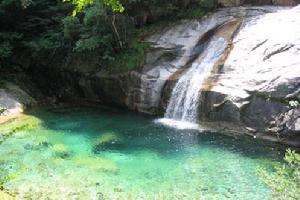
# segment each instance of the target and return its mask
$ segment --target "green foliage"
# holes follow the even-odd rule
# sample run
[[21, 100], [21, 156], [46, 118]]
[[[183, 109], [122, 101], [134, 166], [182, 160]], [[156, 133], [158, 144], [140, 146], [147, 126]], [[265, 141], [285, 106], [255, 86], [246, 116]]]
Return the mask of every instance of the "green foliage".
[[299, 199], [300, 195], [300, 155], [294, 151], [288, 149], [284, 159], [285, 163], [281, 166], [275, 168], [275, 172], [271, 173], [268, 172], [264, 169], [259, 169], [258, 174], [261, 178], [267, 185], [272, 191], [272, 195], [270, 199], [279, 200], [294, 200]]
[[[94, 3], [98, 1], [94, 0], [71, 0], [72, 2], [75, 6], [75, 8], [73, 12], [73, 16], [74, 16], [79, 12], [81, 12], [85, 8], [92, 5]], [[105, 5], [111, 8], [113, 12], [120, 12], [120, 13], [124, 12], [125, 9], [121, 3], [117, 0], [101, 0], [101, 4], [102, 2], [104, 6]], [[69, 0], [64, 0], [67, 1]]]
[[[108, 50], [113, 43], [113, 38], [110, 27], [107, 20], [107, 14], [105, 10], [104, 6], [101, 1], [97, 1], [94, 5], [84, 10], [83, 14], [83, 18], [80, 22], [80, 19], [76, 17], [72, 17], [76, 19], [65, 21], [70, 23], [64, 27], [66, 37], [69, 34], [76, 36], [73, 41], [75, 45], [72, 49], [78, 52], [91, 51], [95, 50], [99, 48], [99, 50]], [[69, 28], [69, 27], [73, 28], [74, 26], [78, 29], [73, 32]], [[71, 22], [75, 22], [72, 25]]]
[[[41, 61], [46, 62], [50, 62], [49, 56], [54, 56], [58, 49], [66, 49], [65, 45], [62, 40], [63, 36], [61, 29], [62, 19], [71, 11], [72, 7], [70, 4], [66, 4], [60, 1], [40, 0], [4, 0], [0, 2], [0, 21], [1, 25], [0, 30], [0, 59], [5, 62], [0, 62], [2, 68], [12, 69], [12, 65], [23, 66], [24, 61], [28, 64], [31, 60], [33, 65], [36, 63], [41, 64]], [[62, 54], [59, 51], [57, 55]], [[23, 59], [15, 59], [20, 57]]]
[[107, 4], [105, 5], [110, 6], [113, 12], [124, 12], [125, 8], [123, 6], [118, 0], [104, 0], [104, 4]]
[[6, 58], [11, 56], [13, 52], [14, 48], [14, 43], [22, 38], [22, 34], [17, 33], [13, 32], [0, 32], [0, 59], [2, 58]]
[[127, 16], [128, 15], [112, 13], [110, 8], [106, 6], [104, 1], [100, 0], [95, 0], [91, 5], [87, 7], [75, 16], [68, 16], [63, 20], [64, 26], [63, 32], [65, 41], [69, 46], [72, 51], [77, 57], [85, 57], [89, 55], [93, 56], [93, 59], [98, 61], [99, 66], [106, 66], [120, 53], [122, 53], [124, 47], [128, 45], [128, 39], [134, 27]]
[[[194, 1], [193, 6], [183, 6], [181, 1], [165, 0], [167, 1], [151, 0], [143, 0], [139, 1], [131, 0], [24, 0], [1, 0], [0, 5], [0, 70], [4, 69], [13, 72], [20, 69], [23, 70], [33, 71], [37, 68], [56, 66], [73, 66], [77, 63], [84, 65], [84, 61], [90, 60], [86, 65], [94, 66], [90, 69], [111, 68], [109, 71], [116, 72], [122, 72], [140, 67], [144, 61], [144, 56], [147, 49], [147, 44], [144, 44], [140, 38], [146, 28], [139, 29], [134, 26], [145, 26], [150, 20], [142, 20], [140, 24], [138, 20], [143, 19], [143, 14], [151, 13], [152, 18], [158, 21], [168, 21], [180, 18], [185, 18], [198, 17], [204, 15], [211, 7], [208, 0]], [[77, 15], [71, 15], [73, 10]], [[166, 16], [173, 16], [167, 20]]]
[[149, 44], [140, 42], [138, 41], [133, 41], [130, 46], [127, 50], [119, 54], [108, 64], [108, 68], [107, 70], [113, 73], [119, 73], [126, 72], [130, 70], [138, 69], [142, 67], [144, 63], [147, 50], [149, 48]]

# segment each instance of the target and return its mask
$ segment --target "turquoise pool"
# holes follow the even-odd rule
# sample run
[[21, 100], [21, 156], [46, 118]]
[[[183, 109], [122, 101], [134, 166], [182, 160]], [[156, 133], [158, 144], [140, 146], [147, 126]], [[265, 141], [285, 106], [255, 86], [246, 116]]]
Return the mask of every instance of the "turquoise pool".
[[265, 199], [269, 194], [269, 190], [255, 174], [258, 167], [270, 167], [277, 164], [283, 156], [283, 151], [276, 147], [266, 145], [253, 139], [227, 137], [221, 134], [215, 134], [190, 130], [178, 130], [154, 123], [154, 119], [119, 110], [83, 108], [85, 109], [51, 109], [29, 113], [34, 120], [34, 125], [29, 125], [15, 130], [13, 135], [5, 139], [0, 145], [0, 181], [2, 189], [22, 199], [52, 199], [56, 200], [83, 199], [171, 199], [187, 200], [198, 199], [229, 199], [258, 200]]

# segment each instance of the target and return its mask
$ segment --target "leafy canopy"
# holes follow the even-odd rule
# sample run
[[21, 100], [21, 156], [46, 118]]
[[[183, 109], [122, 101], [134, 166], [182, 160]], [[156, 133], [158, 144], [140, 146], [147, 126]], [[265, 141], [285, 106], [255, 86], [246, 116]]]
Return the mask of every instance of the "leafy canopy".
[[[76, 15], [78, 11], [79, 12], [83, 10], [83, 9], [92, 4], [96, 1], [94, 0], [63, 0], [66, 1], [72, 1], [72, 2], [76, 7], [74, 11], [73, 10], [73, 15]], [[117, 12], [121, 13], [124, 12], [125, 9], [121, 3], [117, 0], [103, 0], [104, 5], [105, 5], [111, 8], [113, 12]]]

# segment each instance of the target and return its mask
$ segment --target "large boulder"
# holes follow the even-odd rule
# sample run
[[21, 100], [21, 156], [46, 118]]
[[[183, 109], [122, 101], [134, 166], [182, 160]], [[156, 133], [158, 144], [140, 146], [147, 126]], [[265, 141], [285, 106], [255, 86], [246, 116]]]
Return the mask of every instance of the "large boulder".
[[3, 82], [0, 88], [0, 115], [2, 118], [0, 117], [0, 123], [2, 120], [3, 116], [18, 115], [16, 114], [22, 113], [24, 109], [33, 105], [37, 103], [35, 99], [32, 97], [26, 92], [18, 86], [12, 83], [7, 82]]
[[294, 109], [299, 105], [291, 105], [288, 103], [294, 101], [298, 102], [300, 98], [300, 59], [299, 55], [300, 43], [300, 20], [300, 6], [291, 9], [269, 14], [259, 17], [255, 17], [244, 25], [235, 38], [233, 42], [233, 48], [221, 69], [219, 73], [212, 74], [217, 79], [209, 90], [204, 91], [203, 100], [204, 104], [201, 107], [202, 115], [202, 120], [211, 121], [226, 121], [240, 124], [255, 133], [267, 133], [276, 137], [281, 136], [299, 133], [299, 108]]

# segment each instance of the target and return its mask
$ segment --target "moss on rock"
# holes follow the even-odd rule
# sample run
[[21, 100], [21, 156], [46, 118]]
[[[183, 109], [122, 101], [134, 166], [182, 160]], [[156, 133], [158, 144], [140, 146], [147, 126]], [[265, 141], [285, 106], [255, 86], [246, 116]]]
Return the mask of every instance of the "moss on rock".
[[12, 119], [4, 123], [0, 123], [1, 124], [0, 129], [0, 143], [5, 139], [10, 136], [16, 133], [17, 132], [31, 129], [35, 128], [41, 124], [41, 120], [33, 116], [27, 115], [21, 115], [20, 117]]
[[66, 145], [62, 144], [56, 144], [52, 146], [51, 150], [53, 151], [55, 156], [58, 157], [62, 158], [63, 159], [67, 158], [71, 156], [71, 152], [69, 148]]
[[117, 148], [123, 145], [123, 140], [121, 136], [114, 132], [110, 132], [102, 134], [96, 139], [95, 144], [93, 148], [94, 152], [96, 152], [107, 149], [112, 149]]

